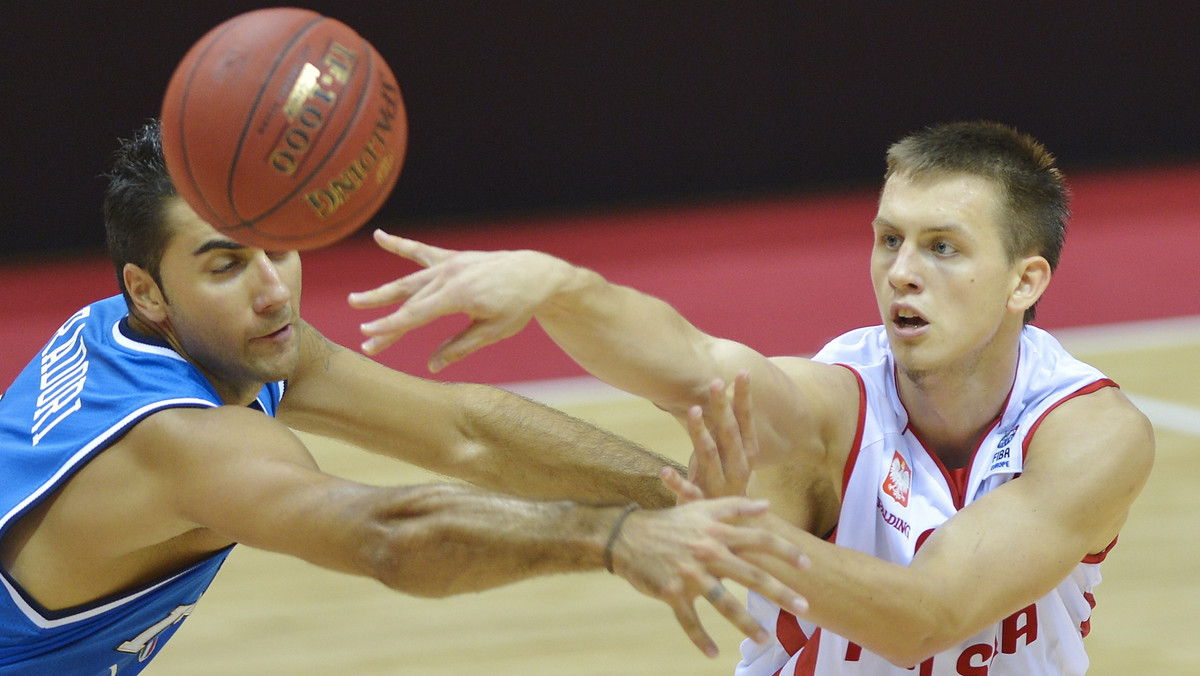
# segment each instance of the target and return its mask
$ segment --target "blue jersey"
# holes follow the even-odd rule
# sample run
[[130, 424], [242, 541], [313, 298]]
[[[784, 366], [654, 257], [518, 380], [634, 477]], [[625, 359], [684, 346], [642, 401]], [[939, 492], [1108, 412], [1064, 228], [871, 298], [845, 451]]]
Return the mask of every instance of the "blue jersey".
[[[127, 327], [124, 298], [117, 296], [87, 306], [68, 319], [0, 398], [0, 539], [24, 515], [54, 493], [81, 468], [148, 415], [172, 407], [217, 407], [222, 401], [202, 373], [164, 343], [136, 334]], [[138, 673], [188, 615], [217, 572], [230, 550], [226, 549], [164, 579], [79, 607], [50, 611], [38, 604], [4, 569], [0, 572], [0, 675], [38, 675], [125, 676]], [[255, 407], [274, 417], [284, 384], [271, 382], [260, 392]]]

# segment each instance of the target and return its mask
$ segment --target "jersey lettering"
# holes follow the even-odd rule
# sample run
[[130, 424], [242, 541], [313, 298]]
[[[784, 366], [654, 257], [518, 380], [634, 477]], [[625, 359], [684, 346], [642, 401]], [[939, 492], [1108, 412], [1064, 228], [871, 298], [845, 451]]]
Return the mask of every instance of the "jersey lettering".
[[[32, 445], [36, 446], [44, 436], [60, 422], [81, 408], [79, 397], [85, 384], [88, 367], [86, 347], [80, 335], [86, 324], [85, 319], [90, 315], [90, 305], [77, 313], [60, 328], [42, 353], [40, 364], [40, 385], [31, 433]], [[69, 334], [65, 341], [60, 340]]]
[[963, 676], [988, 676], [990, 664], [995, 652], [994, 646], [987, 644], [977, 644], [969, 647], [960, 654], [956, 665], [957, 673]]
[[1036, 604], [1032, 604], [1003, 620], [1001, 636], [1002, 640], [1001, 648], [1004, 653], [1013, 654], [1018, 650], [1017, 639], [1024, 639], [1023, 645], [1029, 645], [1038, 639], [1038, 620]]

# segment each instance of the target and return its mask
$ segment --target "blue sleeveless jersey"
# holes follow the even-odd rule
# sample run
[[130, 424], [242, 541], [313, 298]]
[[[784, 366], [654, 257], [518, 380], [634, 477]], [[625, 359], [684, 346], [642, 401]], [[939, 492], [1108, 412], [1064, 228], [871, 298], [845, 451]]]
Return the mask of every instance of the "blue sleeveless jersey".
[[[203, 375], [164, 343], [135, 334], [126, 325], [127, 308], [122, 297], [116, 296], [87, 306], [69, 318], [0, 398], [0, 539], [18, 519], [62, 486], [72, 475], [150, 413], [173, 407], [216, 407], [222, 401]], [[227, 556], [229, 548], [165, 579], [80, 607], [50, 611], [41, 606], [0, 568], [0, 675], [38, 675], [123, 676], [139, 673], [192, 610]], [[255, 404], [267, 414], [274, 417], [284, 383], [272, 383], [264, 386]]]

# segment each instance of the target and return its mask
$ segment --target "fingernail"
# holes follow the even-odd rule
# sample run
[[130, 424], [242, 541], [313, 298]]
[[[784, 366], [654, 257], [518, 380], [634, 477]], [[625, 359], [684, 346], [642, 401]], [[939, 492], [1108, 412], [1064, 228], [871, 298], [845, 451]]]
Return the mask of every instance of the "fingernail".
[[801, 597], [797, 597], [793, 602], [789, 604], [790, 612], [796, 615], [799, 615], [805, 613], [809, 610], [809, 605], [805, 599]]
[[443, 359], [439, 358], [435, 358], [430, 360], [428, 367], [430, 371], [435, 373], [439, 371], [445, 367], [446, 363]]

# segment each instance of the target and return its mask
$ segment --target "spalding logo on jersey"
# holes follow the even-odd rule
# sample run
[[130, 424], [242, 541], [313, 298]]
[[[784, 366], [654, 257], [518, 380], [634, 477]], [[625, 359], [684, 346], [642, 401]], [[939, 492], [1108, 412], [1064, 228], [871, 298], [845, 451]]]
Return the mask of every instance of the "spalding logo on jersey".
[[908, 503], [912, 476], [911, 470], [899, 452], [895, 451], [887, 476], [882, 486], [883, 491], [890, 496], [900, 505], [906, 507]]

